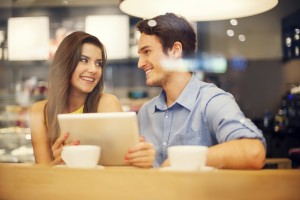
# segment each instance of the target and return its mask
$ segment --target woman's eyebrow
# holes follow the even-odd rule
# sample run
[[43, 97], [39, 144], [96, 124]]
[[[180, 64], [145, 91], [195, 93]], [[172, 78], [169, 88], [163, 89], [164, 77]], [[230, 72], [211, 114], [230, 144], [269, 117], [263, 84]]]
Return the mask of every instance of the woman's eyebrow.
[[83, 57], [88, 59], [91, 58], [87, 56], [82, 54], [81, 57]]
[[[90, 57], [82, 54], [81, 57], [88, 59], [90, 59]], [[103, 59], [102, 58], [98, 58], [98, 59], [95, 60], [97, 61], [103, 61]]]

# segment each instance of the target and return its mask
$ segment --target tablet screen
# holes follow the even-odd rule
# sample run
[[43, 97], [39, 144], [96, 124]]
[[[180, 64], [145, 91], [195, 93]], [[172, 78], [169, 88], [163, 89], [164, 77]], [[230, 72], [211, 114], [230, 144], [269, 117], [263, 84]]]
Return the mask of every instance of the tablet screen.
[[110, 113], [94, 113], [72, 114], [59, 114], [58, 119], [61, 133], [65, 133], [69, 132], [70, 136], [67, 142], [79, 140], [81, 145], [97, 145], [101, 147], [101, 153], [99, 163], [101, 165], [111, 166], [126, 165], [124, 162], [124, 157], [127, 153], [129, 148], [133, 146], [139, 142], [139, 131], [138, 126], [137, 117], [135, 112], [112, 112]]

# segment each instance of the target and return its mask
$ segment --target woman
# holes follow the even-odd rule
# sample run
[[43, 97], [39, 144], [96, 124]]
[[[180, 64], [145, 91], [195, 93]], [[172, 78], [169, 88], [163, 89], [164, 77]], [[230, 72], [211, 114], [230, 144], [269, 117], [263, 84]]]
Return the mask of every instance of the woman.
[[[48, 99], [43, 101], [38, 102], [32, 105], [30, 109], [30, 126], [35, 159], [37, 164], [48, 164], [53, 165], [62, 163], [61, 154], [62, 147], [65, 145], [78, 145], [81, 141], [73, 141], [67, 144], [68, 133], [60, 135], [57, 115], [61, 113], [82, 113], [105, 112], [122, 112], [121, 104], [115, 96], [102, 92], [103, 88], [103, 71], [107, 59], [105, 48], [101, 42], [95, 37], [84, 32], [74, 32], [66, 37], [59, 46], [54, 56], [50, 69]], [[151, 167], [154, 159], [154, 150], [151, 144], [146, 142], [141, 137], [141, 142], [137, 145], [129, 149], [128, 153], [124, 158], [124, 162], [139, 167]]]

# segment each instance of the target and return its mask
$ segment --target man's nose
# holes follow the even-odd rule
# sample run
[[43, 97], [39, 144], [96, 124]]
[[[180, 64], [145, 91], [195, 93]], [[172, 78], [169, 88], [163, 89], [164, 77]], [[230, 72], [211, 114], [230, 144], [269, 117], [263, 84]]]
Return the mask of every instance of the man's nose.
[[138, 68], [141, 69], [143, 68], [145, 64], [145, 60], [140, 56], [138, 60]]

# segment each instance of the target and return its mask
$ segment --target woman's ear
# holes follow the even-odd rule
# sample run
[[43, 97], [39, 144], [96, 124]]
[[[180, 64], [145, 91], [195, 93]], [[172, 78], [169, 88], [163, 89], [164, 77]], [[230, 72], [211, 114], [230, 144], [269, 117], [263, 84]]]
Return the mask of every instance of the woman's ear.
[[172, 56], [174, 58], [181, 58], [182, 56], [182, 44], [180, 42], [176, 41], [173, 45], [173, 46], [170, 52], [170, 56]]

